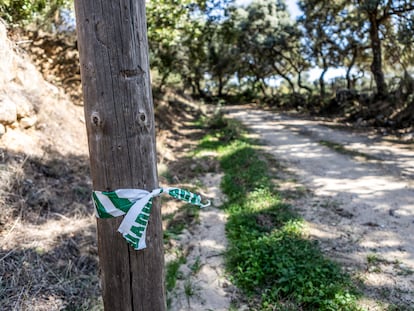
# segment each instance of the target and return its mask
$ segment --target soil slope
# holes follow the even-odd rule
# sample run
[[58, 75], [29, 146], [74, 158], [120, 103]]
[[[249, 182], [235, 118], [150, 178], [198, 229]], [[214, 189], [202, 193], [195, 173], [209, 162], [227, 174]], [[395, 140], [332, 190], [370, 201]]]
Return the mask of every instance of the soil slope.
[[[90, 197], [92, 186], [89, 175], [87, 142], [83, 117], [83, 107], [79, 106], [79, 93], [66, 94], [63, 89], [45, 81], [45, 76], [51, 82], [56, 71], [43, 64], [48, 61], [56, 62], [60, 59], [46, 53], [37, 42], [36, 64], [41, 67], [42, 75], [39, 69], [19, 47], [8, 39], [5, 25], [0, 24], [0, 120], [0, 310], [99, 310], [103, 309], [100, 294], [95, 219]], [[175, 253], [178, 249], [186, 253], [188, 262], [180, 268], [185, 278], [179, 281], [176, 290], [170, 294], [172, 301], [171, 310], [200, 309], [227, 310], [230, 304], [230, 297], [224, 289], [230, 287], [224, 277], [224, 268], [222, 254], [226, 244], [224, 229], [225, 215], [216, 208], [210, 207], [201, 212], [199, 223], [190, 223], [179, 240], [166, 252]], [[158, 162], [161, 184], [167, 186], [188, 187], [207, 184], [201, 194], [213, 198], [221, 197], [218, 188], [220, 176], [211, 175], [200, 181], [194, 169], [200, 164], [188, 157], [188, 153], [196, 144], [202, 133], [194, 132], [192, 123], [202, 113], [198, 105], [182, 96], [170, 93], [164, 96], [156, 93], [156, 109]], [[174, 214], [173, 221], [180, 217], [179, 209], [182, 204], [171, 201], [163, 205], [163, 212]], [[60, 46], [53, 40], [47, 46], [55, 48]], [[76, 67], [77, 61], [74, 57], [69, 64]], [[161, 175], [173, 175], [172, 180]]]

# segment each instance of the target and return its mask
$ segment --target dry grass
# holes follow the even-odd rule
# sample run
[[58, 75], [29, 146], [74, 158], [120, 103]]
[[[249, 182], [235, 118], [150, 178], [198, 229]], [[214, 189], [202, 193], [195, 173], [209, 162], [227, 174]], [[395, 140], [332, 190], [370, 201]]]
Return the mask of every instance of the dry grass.
[[[103, 309], [100, 295], [95, 221], [90, 196], [92, 188], [86, 155], [72, 154], [66, 150], [64, 155], [48, 145], [42, 156], [29, 155], [19, 150], [15, 150], [0, 146], [0, 310], [99, 310]], [[201, 171], [214, 170], [208, 160], [195, 162], [193, 158], [182, 158], [189, 148], [187, 137], [200, 135], [190, 124], [197, 115], [192, 107], [183, 109], [183, 104], [166, 97], [164, 106], [158, 107], [158, 116], [175, 114], [174, 124], [158, 122], [158, 146], [161, 150], [159, 160], [165, 167], [165, 175], [160, 176], [161, 184], [186, 186], [190, 179]], [[165, 221], [167, 231], [179, 220], [181, 213], [177, 214]], [[183, 204], [171, 202], [164, 212], [171, 212]], [[182, 114], [181, 109], [188, 112]]]
[[0, 216], [0, 310], [89, 310], [100, 307], [97, 252], [95, 238], [95, 225], [89, 197], [91, 187], [86, 159], [79, 157], [59, 157], [58, 152], [41, 158], [34, 158], [21, 154], [15, 154], [1, 149], [0, 168], [0, 206], [2, 212]]
[[[95, 220], [90, 196], [92, 188], [88, 167], [86, 139], [82, 107], [76, 107], [61, 90], [44, 82], [34, 66], [12, 51], [12, 44], [0, 26], [0, 53], [3, 46], [7, 57], [0, 58], [0, 62], [6, 70], [0, 71], [0, 83], [6, 83], [3, 88], [26, 98], [36, 107], [37, 125], [31, 129], [8, 128], [7, 133], [0, 138], [0, 310], [99, 310], [103, 308], [100, 296]], [[176, 155], [189, 147], [179, 142], [187, 135], [192, 135], [191, 125], [186, 124], [199, 114], [198, 107], [176, 94], [157, 94], [156, 103], [159, 161], [165, 168], [165, 175], [161, 179], [162, 184], [188, 181], [186, 176], [182, 176], [180, 166], [170, 167], [177, 160]], [[77, 59], [73, 57], [73, 64], [78, 65]]]

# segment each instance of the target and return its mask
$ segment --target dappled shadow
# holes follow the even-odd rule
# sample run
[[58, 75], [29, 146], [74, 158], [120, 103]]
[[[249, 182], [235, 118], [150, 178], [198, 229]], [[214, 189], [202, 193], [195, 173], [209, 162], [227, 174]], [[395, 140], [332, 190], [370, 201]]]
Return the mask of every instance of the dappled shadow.
[[327, 147], [330, 144], [339, 144], [342, 148], [338, 151], [353, 157], [359, 161], [368, 162], [373, 162], [379, 164], [390, 174], [401, 177], [414, 179], [414, 151], [413, 146], [402, 140], [397, 141], [389, 138], [383, 138], [381, 135], [370, 132], [361, 132], [349, 127], [343, 128], [339, 132], [332, 123], [293, 118], [285, 115], [274, 114], [266, 117], [266, 121], [274, 122], [285, 129], [289, 129], [291, 132], [304, 137], [308, 137], [313, 142], [323, 142]]
[[[412, 291], [412, 285], [414, 281], [414, 235], [412, 229], [414, 221], [414, 190], [410, 181], [400, 175], [411, 176], [410, 163], [413, 154], [406, 148], [407, 154], [400, 155], [378, 144], [373, 146], [374, 154], [380, 161], [355, 161], [355, 156], [338, 152], [320, 144], [320, 140], [343, 141], [332, 130], [308, 121], [304, 122], [255, 110], [248, 111], [244, 108], [229, 108], [230, 115], [241, 120], [258, 134], [268, 145], [264, 149], [291, 168], [297, 178], [312, 191], [313, 195], [296, 201], [297, 208], [309, 223], [311, 237], [319, 240], [325, 252], [343, 263], [356, 275], [365, 279], [366, 293], [376, 300], [408, 307], [414, 305], [414, 295]], [[345, 144], [351, 145], [360, 152], [370, 152], [370, 141], [353, 132], [346, 136]], [[370, 270], [368, 262], [376, 257], [381, 264], [378, 269]]]
[[239, 169], [237, 174], [224, 174], [222, 186], [223, 192], [227, 194], [231, 201], [244, 201], [249, 192], [260, 189], [266, 188], [270, 180], [268, 175], [261, 173], [267, 171], [265, 162], [261, 161], [257, 161], [256, 152], [251, 146], [242, 146], [226, 155], [223, 155], [221, 159], [221, 166], [224, 171], [229, 170], [236, 166]]
[[180, 184], [188, 182], [199, 175], [204, 172], [214, 172], [218, 169], [217, 164], [210, 156], [206, 157], [195, 157], [196, 145], [199, 140], [205, 135], [202, 126], [197, 124], [197, 121], [204, 116], [200, 109], [192, 100], [173, 93], [169, 93], [165, 95], [161, 94], [154, 95], [157, 97], [155, 109], [155, 117], [157, 129], [157, 148], [158, 164], [160, 176], [160, 183], [166, 185]]

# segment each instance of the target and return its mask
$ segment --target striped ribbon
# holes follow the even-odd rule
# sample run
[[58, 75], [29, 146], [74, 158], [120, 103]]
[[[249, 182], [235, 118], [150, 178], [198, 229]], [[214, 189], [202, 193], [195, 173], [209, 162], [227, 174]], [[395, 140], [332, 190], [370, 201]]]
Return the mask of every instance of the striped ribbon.
[[210, 205], [210, 200], [203, 204], [200, 196], [189, 191], [177, 188], [158, 188], [151, 192], [140, 189], [121, 189], [109, 192], [99, 191], [93, 191], [92, 196], [96, 212], [97, 218], [111, 218], [126, 215], [118, 228], [118, 230], [123, 236], [136, 250], [140, 250], [146, 248], [145, 238], [147, 226], [152, 206], [152, 199], [157, 196], [166, 193], [175, 198], [198, 206], [202, 208]]

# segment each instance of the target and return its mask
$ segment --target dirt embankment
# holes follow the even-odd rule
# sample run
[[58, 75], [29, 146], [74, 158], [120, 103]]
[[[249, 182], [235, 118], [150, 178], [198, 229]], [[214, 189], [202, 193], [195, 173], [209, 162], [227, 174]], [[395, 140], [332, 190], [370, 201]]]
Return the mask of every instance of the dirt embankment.
[[[40, 41], [26, 42], [35, 38], [20, 38], [23, 44], [30, 44], [36, 63], [34, 64], [26, 53], [8, 39], [5, 25], [0, 24], [0, 83], [0, 273], [0, 310], [60, 310], [64, 308], [80, 310], [98, 310], [102, 308], [100, 295], [95, 220], [90, 197], [92, 187], [88, 166], [88, 153], [83, 112], [78, 99], [79, 77], [75, 75], [69, 86], [62, 89], [60, 84], [69, 82], [61, 78], [68, 77], [67, 67], [58, 65], [60, 58], [70, 52], [45, 35]], [[176, 258], [172, 254], [179, 252], [187, 254], [187, 263], [181, 267], [181, 274], [186, 278], [178, 280], [176, 290], [170, 294], [172, 310], [190, 309], [196, 306], [219, 310], [226, 310], [231, 300], [223, 288], [229, 285], [223, 278], [223, 267], [221, 254], [225, 245], [224, 216], [213, 207], [203, 211], [198, 222], [189, 221], [180, 241], [171, 242], [167, 247], [167, 260]], [[192, 122], [202, 114], [199, 106], [186, 96], [171, 93], [162, 95], [155, 94], [158, 160], [161, 185], [193, 188], [200, 170], [215, 170], [215, 163], [199, 163], [186, 155], [194, 146], [202, 133], [193, 130]], [[217, 177], [212, 175], [204, 182], [210, 185], [200, 189], [203, 195], [210, 197], [219, 197]], [[179, 203], [171, 201], [165, 207], [165, 213], [174, 213], [171, 222], [177, 222], [181, 216]], [[73, 65], [78, 63], [72, 58], [69, 72], [76, 72]], [[215, 236], [207, 238], [212, 229]], [[164, 222], [165, 227], [169, 226], [169, 221]], [[196, 272], [190, 267], [199, 267]]]
[[0, 24], [0, 114], [0, 249], [0, 276], [1, 274], [0, 310], [57, 310], [63, 306], [81, 308], [99, 303], [99, 291], [97, 271], [97, 255], [93, 212], [90, 207], [90, 192], [91, 184], [88, 171], [87, 145], [82, 107], [76, 107], [64, 91], [46, 81], [25, 53], [8, 39], [5, 25]]

